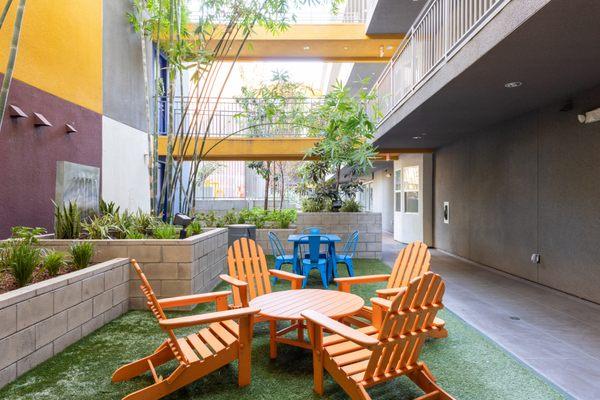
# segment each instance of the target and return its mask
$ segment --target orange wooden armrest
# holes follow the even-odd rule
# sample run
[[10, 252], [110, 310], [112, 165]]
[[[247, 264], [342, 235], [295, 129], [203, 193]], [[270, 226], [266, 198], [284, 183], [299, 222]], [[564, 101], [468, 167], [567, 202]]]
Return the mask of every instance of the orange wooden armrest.
[[344, 284], [348, 285], [357, 284], [377, 282], [384, 281], [388, 280], [390, 276], [389, 274], [380, 274], [382, 275], [377, 275], [357, 276], [353, 277], [335, 278], [335, 282], [339, 284]]
[[247, 287], [248, 283], [232, 277], [229, 275], [225, 274], [221, 274], [220, 276], [219, 274], [220, 280], [221, 279], [226, 282], [233, 286], [238, 287]]
[[316, 311], [308, 310], [301, 313], [302, 316], [308, 320], [329, 330], [355, 343], [368, 348], [372, 347], [378, 344], [380, 342], [374, 337], [369, 336], [357, 330], [355, 330]]
[[305, 277], [301, 275], [296, 274], [285, 271], [273, 269], [270, 269], [269, 272], [272, 275], [281, 279], [282, 279], [290, 281], [295, 281], [299, 280], [301, 281], [305, 279]]
[[398, 288], [390, 288], [380, 289], [376, 290], [377, 295], [382, 298], [389, 298], [394, 296], [401, 292], [404, 288], [405, 287], [400, 287]]
[[159, 300], [158, 301], [162, 308], [168, 308], [185, 306], [215, 301], [220, 298], [227, 298], [231, 293], [231, 291], [219, 291], [221, 292], [216, 292], [200, 294], [184, 296], [168, 298], [164, 298]]
[[375, 305], [382, 307], [384, 310], [388, 310], [390, 307], [393, 301], [381, 298], [371, 298], [370, 300], [372, 304], [372, 305], [376, 306]]
[[161, 328], [165, 329], [174, 329], [199, 325], [203, 325], [226, 320], [235, 320], [258, 313], [261, 309], [246, 307], [248, 308], [241, 308], [232, 310], [215, 312], [199, 315], [195, 315], [168, 319], [159, 321]]

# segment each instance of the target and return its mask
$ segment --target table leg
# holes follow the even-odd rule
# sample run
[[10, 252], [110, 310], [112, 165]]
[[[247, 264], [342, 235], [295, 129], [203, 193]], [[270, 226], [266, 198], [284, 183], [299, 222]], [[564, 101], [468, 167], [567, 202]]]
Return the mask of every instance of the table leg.
[[299, 274], [300, 274], [299, 262], [299, 258], [298, 256], [299, 248], [298, 250], [299, 245], [297, 241], [294, 241], [293, 244], [293, 263], [294, 273]]
[[333, 278], [337, 278], [338, 277], [337, 268], [337, 260], [335, 247], [335, 243], [330, 243], [330, 254], [331, 262], [332, 274]]
[[304, 342], [304, 329], [303, 320], [297, 320], [298, 326], [298, 341], [300, 342]]
[[277, 346], [276, 342], [277, 328], [277, 321], [275, 320], [271, 320], [270, 323], [270, 358], [274, 360], [277, 356]]

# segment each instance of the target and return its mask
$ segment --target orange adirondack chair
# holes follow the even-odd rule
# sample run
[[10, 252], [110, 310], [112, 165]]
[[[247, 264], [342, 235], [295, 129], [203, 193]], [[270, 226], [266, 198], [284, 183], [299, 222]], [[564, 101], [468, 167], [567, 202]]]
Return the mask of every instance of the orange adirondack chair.
[[[269, 270], [263, 249], [254, 240], [246, 238], [240, 238], [233, 243], [228, 250], [227, 260], [229, 271], [229, 275], [223, 274], [219, 277], [233, 287], [234, 307], [248, 307], [248, 301], [258, 296], [272, 292], [270, 275], [285, 280], [290, 281], [292, 289], [301, 289], [304, 276], [295, 274], [280, 270], [273, 269]], [[254, 322], [260, 322], [258, 317]]]
[[[391, 274], [386, 274], [362, 276], [340, 278], [334, 279], [338, 284], [338, 290], [348, 292], [350, 292], [352, 285], [359, 284], [387, 281], [386, 288], [377, 290], [376, 293], [380, 298], [390, 298], [398, 293], [409, 284], [411, 280], [424, 274], [429, 271], [430, 265], [431, 255], [426, 244], [418, 241], [411, 243], [401, 250], [396, 259]], [[439, 329], [431, 332], [431, 336], [437, 338], [447, 337], [448, 333], [445, 327], [445, 322], [440, 318], [436, 318], [435, 323]], [[357, 316], [372, 320], [372, 307], [365, 306]], [[367, 325], [359, 319], [351, 317], [345, 320], [358, 326]]]
[[[149, 371], [154, 379], [154, 384], [126, 396], [122, 400], [152, 400], [159, 399], [237, 359], [239, 360], [238, 375], [238, 386], [247, 386], [250, 382], [251, 356], [251, 347], [253, 316], [260, 310], [251, 308], [227, 309], [227, 299], [231, 292], [226, 291], [161, 299], [157, 299], [147, 279], [136, 261], [131, 259], [131, 263], [141, 280], [141, 289], [148, 300], [148, 306], [157, 319], [161, 328], [167, 333], [168, 337], [152, 354], [117, 369], [111, 378], [113, 382], [124, 381]], [[204, 314], [174, 318], [167, 318], [163, 310], [169, 308], [186, 306], [214, 301], [218, 311]], [[177, 367], [166, 379], [158, 375], [154, 368], [174, 359], [180, 363]], [[174, 333], [175, 329], [208, 324], [208, 327], [188, 336], [179, 338]]]
[[[435, 383], [435, 379], [425, 363], [419, 361], [420, 352], [429, 332], [440, 329], [433, 322], [438, 310], [443, 307], [442, 300], [445, 285], [440, 276], [428, 271], [423, 276], [415, 278], [391, 300], [373, 297], [373, 324], [356, 330], [314, 311], [306, 311], [301, 314], [307, 319], [313, 349], [314, 389], [318, 394], [323, 394], [323, 370], [325, 369], [353, 400], [368, 400], [372, 399], [365, 389], [403, 375], [408, 377], [426, 393], [417, 400], [454, 400], [451, 396]], [[324, 329], [334, 333], [326, 337], [322, 336]]]

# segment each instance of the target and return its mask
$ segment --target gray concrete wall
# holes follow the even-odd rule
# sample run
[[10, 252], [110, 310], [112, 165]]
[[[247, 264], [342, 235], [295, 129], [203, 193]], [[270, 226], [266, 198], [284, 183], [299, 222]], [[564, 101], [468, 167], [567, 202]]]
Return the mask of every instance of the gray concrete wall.
[[[572, 111], [560, 111], [565, 104], [554, 104], [474, 134], [470, 137], [440, 149], [435, 154], [434, 203], [434, 238], [436, 247], [501, 270], [600, 303], [600, 292], [597, 288], [600, 283], [600, 218], [600, 123], [584, 125], [577, 122], [577, 114], [600, 106], [600, 86], [574, 98]], [[444, 201], [450, 201], [450, 224], [443, 224], [442, 206]], [[541, 253], [541, 263], [537, 265], [530, 262], [531, 253]]]
[[[108, 117], [142, 131], [147, 131], [145, 108], [144, 87], [141, 45], [139, 37], [133, 30], [127, 19], [127, 13], [132, 11], [131, 1], [103, 1], [103, 113]], [[152, 59], [149, 55], [148, 59], [149, 69], [152, 65]], [[152, 48], [148, 45], [148, 52]]]

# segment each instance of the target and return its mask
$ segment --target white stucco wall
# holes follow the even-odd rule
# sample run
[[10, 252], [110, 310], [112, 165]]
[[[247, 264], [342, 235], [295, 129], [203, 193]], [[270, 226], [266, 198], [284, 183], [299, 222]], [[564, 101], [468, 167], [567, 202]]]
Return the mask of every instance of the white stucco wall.
[[107, 201], [113, 201], [119, 205], [122, 210], [127, 209], [134, 211], [138, 209], [145, 211], [150, 210], [149, 181], [146, 161], [147, 147], [147, 133], [141, 131], [107, 117], [103, 115], [102, 138], [102, 198]]
[[386, 177], [386, 170], [379, 170], [374, 173], [374, 178], [372, 182], [373, 194], [373, 202], [372, 211], [382, 213], [382, 230], [389, 233], [393, 233], [394, 203], [393, 184], [393, 168], [391, 161], [387, 172], [392, 175], [391, 177]]
[[394, 236], [395, 240], [406, 243], [418, 240], [423, 242], [430, 246], [433, 244], [432, 207], [433, 185], [433, 163], [431, 154], [401, 154], [398, 160], [394, 161], [394, 171], [404, 167], [415, 166], [419, 166], [419, 183], [420, 187], [419, 196], [419, 213], [414, 213], [394, 212]]

